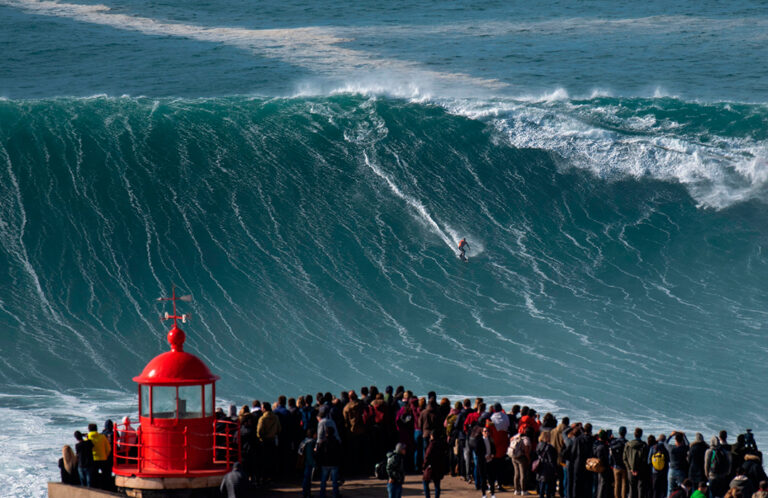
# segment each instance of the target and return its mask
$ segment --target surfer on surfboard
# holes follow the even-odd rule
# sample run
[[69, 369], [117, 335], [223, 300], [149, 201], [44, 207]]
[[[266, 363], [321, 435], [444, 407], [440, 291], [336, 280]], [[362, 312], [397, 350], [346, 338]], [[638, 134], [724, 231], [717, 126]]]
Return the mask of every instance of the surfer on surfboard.
[[460, 242], [458, 244], [458, 248], [460, 252], [459, 257], [462, 261], [467, 262], [468, 260], [465, 254], [465, 251], [470, 249], [470, 247], [468, 243], [465, 238], [462, 238]]

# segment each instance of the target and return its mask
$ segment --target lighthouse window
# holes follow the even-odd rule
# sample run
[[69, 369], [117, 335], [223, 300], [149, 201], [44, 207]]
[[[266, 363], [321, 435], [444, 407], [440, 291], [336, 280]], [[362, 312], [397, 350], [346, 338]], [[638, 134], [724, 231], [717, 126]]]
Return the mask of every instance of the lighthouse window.
[[179, 397], [179, 401], [178, 405], [179, 409], [179, 418], [202, 418], [202, 391], [200, 385], [194, 385], [192, 386], [180, 386], [178, 389]]
[[213, 416], [215, 409], [215, 401], [213, 397], [213, 384], [206, 384], [204, 387], [204, 395], [206, 416]]
[[152, 404], [153, 416], [157, 418], [176, 418], [176, 386], [152, 386]]
[[141, 416], [145, 417], [149, 417], [150, 413], [150, 404], [149, 395], [151, 387], [147, 386], [140, 386], [141, 402]]

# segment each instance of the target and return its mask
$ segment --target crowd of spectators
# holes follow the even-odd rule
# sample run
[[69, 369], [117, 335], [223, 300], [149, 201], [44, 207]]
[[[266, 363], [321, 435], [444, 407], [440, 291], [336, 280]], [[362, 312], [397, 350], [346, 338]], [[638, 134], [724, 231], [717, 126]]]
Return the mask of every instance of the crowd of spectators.
[[[629, 440], [626, 428], [593, 430], [591, 423], [571, 422], [567, 416], [558, 421], [552, 413], [541, 415], [532, 407], [513, 405], [507, 412], [499, 402], [488, 406], [481, 397], [453, 402], [432, 392], [421, 398], [401, 386], [380, 392], [375, 385], [335, 396], [328, 392], [290, 398], [281, 395], [275, 403], [254, 400], [252, 404], [216, 410], [216, 425], [236, 427], [234, 436], [229, 440], [230, 450], [238, 450], [241, 458], [221, 483], [222, 495], [232, 498], [251, 496], [254, 489], [269, 487], [273, 482], [301, 479], [304, 498], [310, 498], [313, 484], [319, 482], [319, 498], [325, 498], [329, 480], [333, 497], [339, 498], [344, 479], [372, 475], [386, 481], [389, 498], [400, 498], [405, 479], [420, 479], [426, 498], [440, 498], [442, 478], [447, 475], [460, 476], [484, 498], [494, 498], [497, 492], [506, 491], [518, 496], [535, 492], [542, 498], [651, 498], [768, 498], [768, 485], [761, 454], [749, 429], [730, 444], [726, 430], [706, 440], [697, 432], [691, 442], [684, 432], [644, 436], [642, 428], [635, 428]], [[110, 420], [100, 434], [92, 423], [86, 435], [75, 432], [75, 450], [65, 445], [60, 463], [62, 482], [111, 489], [112, 440], [135, 443], [136, 433], [127, 417], [123, 422], [128, 429], [115, 436]]]
[[[273, 405], [256, 401], [239, 409], [230, 406], [229, 418], [241, 422], [240, 443], [243, 450], [243, 477], [257, 487], [301, 473], [304, 496], [309, 497], [313, 480], [320, 479], [320, 497], [326, 496], [326, 480], [330, 477], [336, 498], [341, 477], [375, 474], [386, 480], [390, 498], [399, 498], [403, 482], [407, 475], [419, 475], [426, 497], [440, 496], [440, 480], [446, 475], [461, 476], [483, 496], [494, 498], [499, 490], [519, 495], [535, 492], [542, 498], [558, 495], [564, 498], [700, 498], [768, 498], [761, 456], [751, 431], [740, 434], [732, 445], [725, 430], [705, 442], [700, 432], [691, 440], [680, 430], [643, 439], [643, 430], [637, 427], [628, 441], [626, 428], [593, 430], [591, 423], [572, 422], [565, 416], [559, 422], [551, 412], [541, 416], [531, 407], [515, 405], [506, 412], [498, 402], [489, 406], [480, 398], [452, 402], [446, 397], [439, 399], [434, 391], [421, 398], [400, 386], [379, 392], [376, 385], [334, 395], [327, 393], [289, 398], [282, 396]], [[216, 416], [227, 417], [222, 410]]]

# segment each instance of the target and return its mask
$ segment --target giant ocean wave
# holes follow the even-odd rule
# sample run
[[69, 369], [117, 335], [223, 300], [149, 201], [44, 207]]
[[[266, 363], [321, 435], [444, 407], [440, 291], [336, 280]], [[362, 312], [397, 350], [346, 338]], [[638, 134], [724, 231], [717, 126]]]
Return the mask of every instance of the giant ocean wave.
[[[761, 392], [763, 367], [768, 227], [767, 107], [759, 104], [690, 102], [674, 98], [649, 98], [439, 99], [413, 101], [385, 96], [341, 93], [327, 97], [169, 99], [92, 97], [0, 101], [0, 350], [0, 378], [14, 410], [24, 408], [18, 393], [104, 389], [133, 395], [131, 379], [153, 355], [167, 349], [155, 299], [175, 284], [195, 296], [187, 345], [221, 374], [220, 393], [235, 399], [389, 382], [451, 394], [534, 396], [563, 411], [587, 413], [600, 420], [654, 420], [696, 429], [732, 423], [731, 431], [768, 424], [760, 399], [741, 396], [744, 390]], [[466, 235], [472, 247], [469, 265], [456, 259], [455, 243]]]

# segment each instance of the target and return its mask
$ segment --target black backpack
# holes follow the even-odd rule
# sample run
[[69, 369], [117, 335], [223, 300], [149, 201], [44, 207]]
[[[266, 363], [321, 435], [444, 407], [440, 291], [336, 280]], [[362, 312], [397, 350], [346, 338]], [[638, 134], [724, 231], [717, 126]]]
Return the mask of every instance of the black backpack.
[[710, 465], [710, 471], [716, 475], [723, 475], [729, 473], [728, 458], [724, 450], [720, 445], [712, 451]]
[[[546, 445], [543, 447], [539, 447], [536, 452], [538, 464], [535, 472], [547, 479], [552, 478], [555, 474], [555, 468], [556, 462], [551, 461], [550, 453], [547, 446], [551, 447], [551, 445]], [[552, 448], [552, 453], [554, 453], [554, 448]]]
[[479, 446], [479, 445], [483, 438], [482, 433], [482, 427], [479, 425], [475, 425], [470, 432], [468, 439], [468, 444], [471, 450], [476, 450]]
[[388, 479], [387, 466], [387, 459], [375, 464], [374, 470], [374, 474], [377, 479], [386, 480]]
[[611, 443], [609, 449], [611, 464], [612, 465], [622, 468], [624, 467], [623, 456], [626, 443], [625, 439], [614, 439]]

